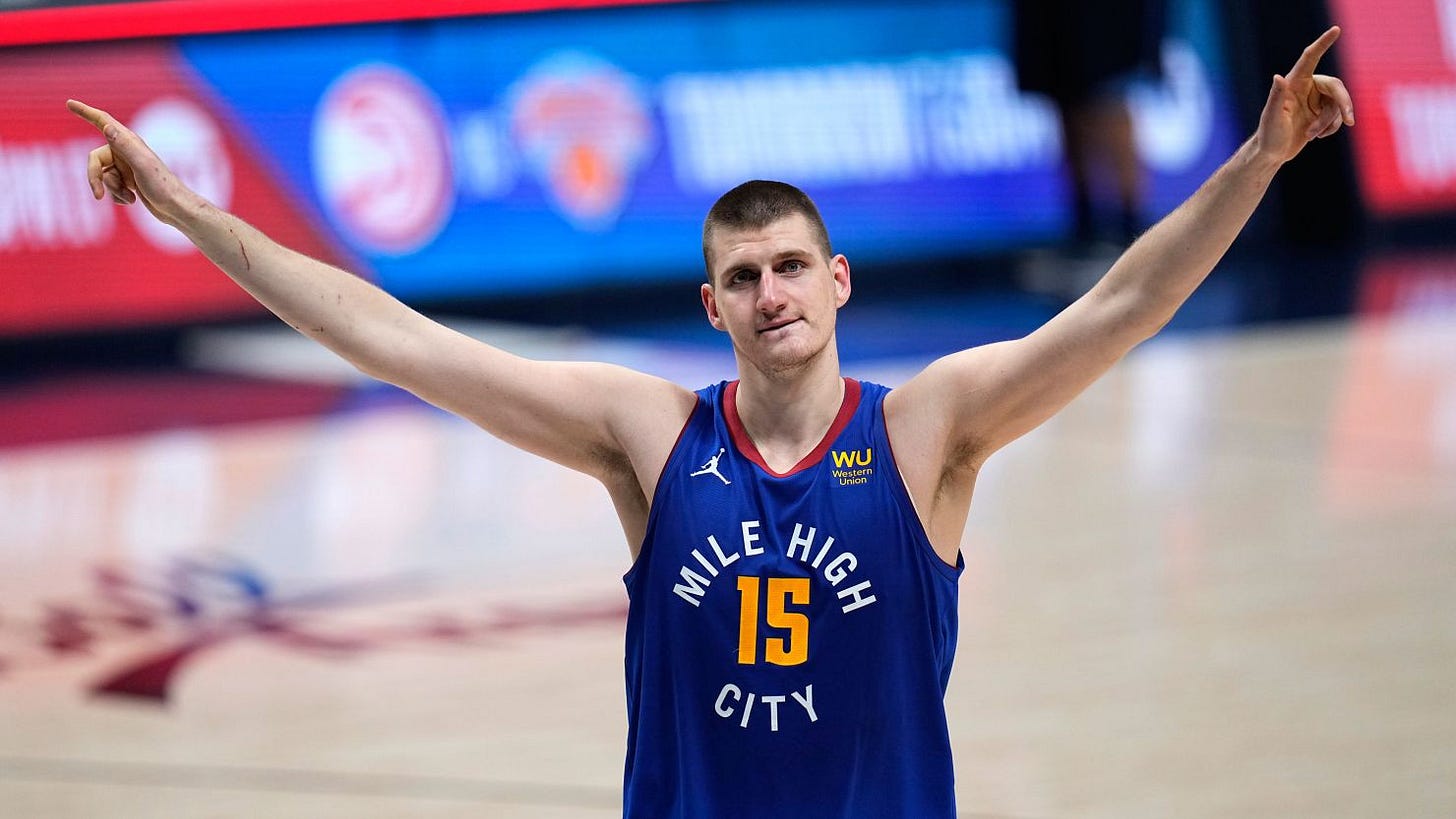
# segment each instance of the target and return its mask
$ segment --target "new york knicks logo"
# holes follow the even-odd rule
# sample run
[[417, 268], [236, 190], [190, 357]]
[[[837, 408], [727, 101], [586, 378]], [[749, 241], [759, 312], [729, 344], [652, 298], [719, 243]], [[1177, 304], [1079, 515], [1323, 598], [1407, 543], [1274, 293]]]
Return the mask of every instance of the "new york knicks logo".
[[861, 450], [836, 450], [830, 452], [835, 467], [830, 471], [839, 486], [866, 484], [874, 473], [872, 447]]
[[511, 131], [529, 167], [546, 189], [559, 212], [578, 229], [596, 231], [610, 228], [620, 213], [630, 181], [652, 146], [652, 128], [647, 103], [634, 78], [601, 59], [575, 52], [561, 52], [547, 58], [527, 72], [512, 88], [509, 106]]

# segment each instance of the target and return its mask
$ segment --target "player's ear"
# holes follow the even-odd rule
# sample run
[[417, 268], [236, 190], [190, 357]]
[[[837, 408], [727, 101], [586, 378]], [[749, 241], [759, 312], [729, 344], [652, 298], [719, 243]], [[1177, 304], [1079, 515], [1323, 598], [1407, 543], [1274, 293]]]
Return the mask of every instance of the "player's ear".
[[830, 268], [834, 280], [836, 292], [836, 306], [841, 307], [846, 303], [850, 296], [852, 290], [849, 264], [846, 257], [842, 254], [838, 254], [830, 260]]
[[713, 286], [708, 283], [703, 283], [700, 287], [700, 296], [709, 322], [716, 330], [726, 331], [716, 301], [716, 296]]

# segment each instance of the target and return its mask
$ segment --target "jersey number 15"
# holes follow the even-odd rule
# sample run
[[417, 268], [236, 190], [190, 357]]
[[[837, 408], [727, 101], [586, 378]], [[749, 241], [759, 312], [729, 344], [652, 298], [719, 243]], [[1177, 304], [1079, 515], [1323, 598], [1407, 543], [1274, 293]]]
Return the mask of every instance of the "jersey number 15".
[[[771, 577], [767, 579], [767, 604], [763, 621], [771, 628], [788, 630], [788, 637], [769, 637], [764, 640], [764, 661], [785, 667], [800, 664], [807, 660], [809, 619], [805, 613], [786, 611], [787, 604], [805, 605], [809, 604], [810, 578]], [[737, 581], [741, 599], [738, 657], [739, 664], [752, 665], [758, 662], [758, 629], [761, 577], [740, 576]]]

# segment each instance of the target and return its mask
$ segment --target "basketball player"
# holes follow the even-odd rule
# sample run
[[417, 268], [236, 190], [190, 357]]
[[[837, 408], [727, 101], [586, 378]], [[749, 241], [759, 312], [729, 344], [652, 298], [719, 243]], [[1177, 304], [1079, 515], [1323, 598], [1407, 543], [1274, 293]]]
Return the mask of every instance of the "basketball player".
[[699, 290], [708, 321], [732, 341], [740, 378], [696, 392], [612, 365], [526, 361], [434, 323], [362, 280], [284, 248], [187, 189], [137, 136], [106, 113], [72, 100], [68, 106], [102, 131], [107, 142], [90, 155], [88, 174], [93, 193], [127, 205], [136, 201], [187, 236], [215, 263], [282, 319], [375, 377], [399, 385], [515, 445], [600, 479], [616, 506], [634, 562], [625, 578], [630, 597], [626, 657], [629, 723], [624, 812], [629, 817], [953, 817], [956, 809], [943, 697], [955, 649], [958, 548], [977, 474], [990, 454], [1049, 418], [1132, 348], [1161, 329], [1229, 247], [1279, 169], [1309, 142], [1354, 122], [1350, 97], [1339, 80], [1313, 71], [1340, 31], [1333, 27], [1307, 48], [1287, 77], [1276, 76], [1256, 132], [1188, 201], [1134, 243], [1090, 292], [1024, 339], [970, 349], [942, 358], [895, 390], [842, 377], [835, 340], [835, 315], [852, 294], [849, 262], [833, 252], [817, 209], [800, 191], [780, 183], [750, 182], [727, 193], [708, 213], [702, 237], [708, 280]]

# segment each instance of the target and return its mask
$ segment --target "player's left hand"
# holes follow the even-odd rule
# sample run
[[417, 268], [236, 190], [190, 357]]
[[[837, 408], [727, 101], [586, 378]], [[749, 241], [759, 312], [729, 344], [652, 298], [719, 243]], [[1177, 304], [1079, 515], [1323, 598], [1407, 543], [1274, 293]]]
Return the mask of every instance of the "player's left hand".
[[1355, 125], [1352, 100], [1344, 84], [1336, 77], [1314, 73], [1319, 61], [1341, 34], [1340, 27], [1333, 26], [1307, 47], [1286, 76], [1275, 75], [1269, 98], [1262, 112], [1256, 135], [1260, 152], [1282, 163], [1294, 158], [1312, 139], [1327, 137], [1338, 131], [1342, 125]]

